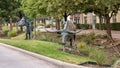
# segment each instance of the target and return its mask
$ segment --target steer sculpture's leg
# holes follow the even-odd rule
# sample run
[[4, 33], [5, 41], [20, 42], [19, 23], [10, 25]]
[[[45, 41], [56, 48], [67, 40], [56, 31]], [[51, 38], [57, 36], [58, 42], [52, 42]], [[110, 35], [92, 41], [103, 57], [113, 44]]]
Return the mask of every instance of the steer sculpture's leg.
[[69, 41], [70, 41], [70, 46], [69, 51], [72, 52], [72, 48], [73, 42], [72, 36]]
[[66, 34], [62, 34], [62, 39], [63, 51], [64, 53], [66, 50], [66, 41], [67, 35]]
[[25, 33], [26, 35], [26, 39], [25, 37], [26, 41], [28, 39], [28, 35], [29, 34]]
[[74, 47], [76, 51], [77, 49], [77, 44], [76, 35], [74, 33]]
[[31, 37], [30, 31], [28, 35], [29, 35], [29, 39], [30, 41]]

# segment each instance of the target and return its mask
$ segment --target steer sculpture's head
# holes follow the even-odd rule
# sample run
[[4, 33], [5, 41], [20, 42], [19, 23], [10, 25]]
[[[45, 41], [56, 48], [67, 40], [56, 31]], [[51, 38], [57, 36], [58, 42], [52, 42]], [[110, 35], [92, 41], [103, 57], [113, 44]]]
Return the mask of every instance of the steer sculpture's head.
[[32, 24], [30, 24], [31, 22], [28, 18], [24, 17], [23, 17], [22, 18], [18, 23], [19, 26], [28, 26]]

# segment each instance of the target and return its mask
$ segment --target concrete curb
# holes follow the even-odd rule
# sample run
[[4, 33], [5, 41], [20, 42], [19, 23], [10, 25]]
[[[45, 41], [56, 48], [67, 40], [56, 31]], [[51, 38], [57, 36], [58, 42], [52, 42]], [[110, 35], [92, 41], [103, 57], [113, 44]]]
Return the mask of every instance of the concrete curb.
[[25, 54], [29, 55], [38, 59], [46, 61], [56, 65], [60, 68], [89, 68], [91, 67], [86, 67], [78, 65], [68, 63], [64, 62], [54, 59], [48, 57], [38, 54], [25, 50], [19, 48], [6, 44], [0, 43], [0, 45], [4, 45], [3, 46], [16, 51], [21, 52]]

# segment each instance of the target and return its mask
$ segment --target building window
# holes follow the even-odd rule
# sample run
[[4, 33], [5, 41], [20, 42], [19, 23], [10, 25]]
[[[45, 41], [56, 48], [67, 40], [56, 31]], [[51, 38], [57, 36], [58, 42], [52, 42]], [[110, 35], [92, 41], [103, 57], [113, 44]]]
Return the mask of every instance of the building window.
[[117, 22], [116, 17], [116, 15], [113, 15], [112, 20], [113, 18], [113, 23], [116, 23]]
[[104, 23], [104, 17], [101, 17], [101, 23]]
[[77, 25], [80, 21], [80, 17], [75, 17], [74, 20], [76, 24], [77, 22]]
[[74, 22], [77, 23], [77, 17], [74, 17]]
[[87, 16], [85, 16], [84, 19], [84, 24], [87, 24]]
[[80, 21], [80, 17], [77, 17], [77, 25]]

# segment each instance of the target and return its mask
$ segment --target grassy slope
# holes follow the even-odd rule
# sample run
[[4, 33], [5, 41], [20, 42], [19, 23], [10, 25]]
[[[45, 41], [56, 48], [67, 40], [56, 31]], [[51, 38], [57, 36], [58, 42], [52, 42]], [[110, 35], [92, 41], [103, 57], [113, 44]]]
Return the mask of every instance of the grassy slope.
[[12, 40], [24, 40], [25, 38], [25, 33], [23, 33], [15, 37], [11, 37]]
[[78, 56], [74, 55], [59, 51], [60, 50], [57, 50], [58, 47], [62, 47], [58, 44], [56, 43], [47, 42], [43, 41], [31, 40], [14, 40], [0, 39], [0, 42], [12, 45], [20, 48], [34, 52], [39, 54], [47, 56], [53, 58], [63, 61], [76, 64], [82, 63], [87, 61], [91, 61], [89, 58], [83, 57]]

